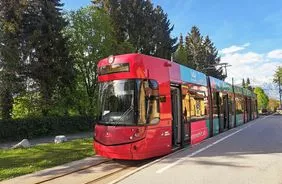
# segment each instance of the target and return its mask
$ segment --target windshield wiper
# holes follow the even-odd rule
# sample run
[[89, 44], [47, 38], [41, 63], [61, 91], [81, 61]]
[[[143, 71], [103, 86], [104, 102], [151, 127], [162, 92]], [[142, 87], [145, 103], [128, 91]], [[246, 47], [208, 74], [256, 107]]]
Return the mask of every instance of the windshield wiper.
[[127, 115], [134, 109], [132, 104], [121, 116], [117, 121], [113, 121], [115, 122], [115, 126], [117, 126], [123, 118]]

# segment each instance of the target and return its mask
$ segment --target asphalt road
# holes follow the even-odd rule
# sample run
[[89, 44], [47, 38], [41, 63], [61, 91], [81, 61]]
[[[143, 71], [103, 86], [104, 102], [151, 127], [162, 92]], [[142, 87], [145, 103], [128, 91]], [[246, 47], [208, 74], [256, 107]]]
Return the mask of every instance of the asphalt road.
[[282, 116], [274, 115], [263, 117], [236, 128], [228, 131], [220, 135], [207, 140], [202, 143], [174, 154], [129, 176], [118, 183], [122, 184], [143, 184], [156, 183], [164, 184], [168, 183], [175, 184], [189, 183], [206, 184], [251, 184], [282, 184]]

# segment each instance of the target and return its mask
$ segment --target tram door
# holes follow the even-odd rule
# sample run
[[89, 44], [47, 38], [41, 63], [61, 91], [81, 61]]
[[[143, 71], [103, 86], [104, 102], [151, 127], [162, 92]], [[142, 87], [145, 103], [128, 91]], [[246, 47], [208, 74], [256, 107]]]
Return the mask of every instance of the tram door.
[[247, 117], [248, 119], [248, 101], [246, 97], [245, 98], [245, 102], [244, 115], [244, 123], [247, 123], [248, 121]]
[[250, 99], [248, 99], [248, 110], [249, 112], [248, 117], [249, 121], [252, 120], [252, 110], [253, 112], [252, 107], [252, 100]]
[[171, 87], [171, 97], [172, 115], [172, 119], [173, 117], [172, 124], [172, 146], [175, 147], [179, 147], [181, 144], [181, 107], [181, 96], [180, 89], [176, 87], [172, 86]]
[[224, 132], [228, 127], [229, 119], [229, 106], [228, 99], [228, 95], [224, 95], [223, 98], [223, 128]]
[[247, 97], [246, 100], [246, 122], [248, 122], [252, 119], [250, 119], [251, 111], [250, 113], [251, 110], [250, 105], [250, 101]]

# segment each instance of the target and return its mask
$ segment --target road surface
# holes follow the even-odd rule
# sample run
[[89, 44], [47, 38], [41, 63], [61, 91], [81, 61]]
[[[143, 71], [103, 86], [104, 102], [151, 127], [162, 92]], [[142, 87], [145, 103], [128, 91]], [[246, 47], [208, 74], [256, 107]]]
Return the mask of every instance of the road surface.
[[202, 184], [248, 184], [252, 183], [257, 184], [282, 184], [282, 116], [276, 115], [272, 115], [257, 119], [237, 128], [228, 131], [220, 135], [207, 140], [200, 144], [180, 152], [174, 154], [127, 177], [119, 182], [119, 184], [151, 184], [164, 184], [168, 183], [175, 184], [189, 183]]

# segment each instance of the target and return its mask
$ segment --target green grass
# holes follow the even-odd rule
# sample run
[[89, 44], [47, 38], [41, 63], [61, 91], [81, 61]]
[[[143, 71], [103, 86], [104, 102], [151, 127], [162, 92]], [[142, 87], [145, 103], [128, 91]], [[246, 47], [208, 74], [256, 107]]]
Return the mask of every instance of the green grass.
[[6, 179], [30, 173], [44, 169], [56, 166], [73, 161], [85, 158], [93, 155], [94, 154], [92, 146], [93, 139], [89, 138], [90, 139], [80, 139], [67, 142], [59, 144], [55, 144], [51, 143], [38, 145], [30, 148], [24, 149], [13, 149], [9, 150], [5, 149], [0, 149], [0, 181]]

